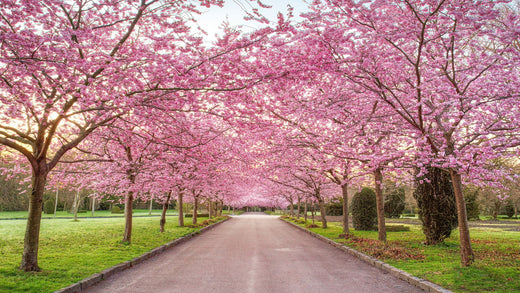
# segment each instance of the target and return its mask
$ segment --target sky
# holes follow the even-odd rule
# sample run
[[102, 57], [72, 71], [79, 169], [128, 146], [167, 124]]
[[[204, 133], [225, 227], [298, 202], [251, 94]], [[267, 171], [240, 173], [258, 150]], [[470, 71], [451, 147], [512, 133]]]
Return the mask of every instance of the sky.
[[258, 8], [263, 15], [271, 21], [276, 22], [278, 11], [285, 15], [287, 14], [287, 5], [291, 5], [294, 9], [294, 15], [296, 19], [299, 14], [307, 10], [307, 5], [305, 0], [261, 0], [263, 4], [272, 6], [272, 8], [268, 9], [261, 8], [255, 1], [245, 0], [226, 0], [223, 7], [219, 7], [213, 6], [209, 8], [202, 9], [202, 15], [196, 17], [198, 20], [198, 24], [207, 32], [210, 39], [214, 38], [214, 35], [219, 32], [220, 25], [227, 19], [231, 26], [241, 26], [241, 29], [246, 32], [262, 27], [262, 25], [253, 21], [247, 21], [243, 19], [246, 14], [244, 10], [250, 11], [254, 8]]

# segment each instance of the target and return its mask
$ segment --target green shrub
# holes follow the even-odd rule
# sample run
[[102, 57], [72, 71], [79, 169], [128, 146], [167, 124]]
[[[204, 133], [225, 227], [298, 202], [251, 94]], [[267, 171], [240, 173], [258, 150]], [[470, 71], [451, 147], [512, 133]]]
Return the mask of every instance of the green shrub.
[[111, 211], [112, 214], [122, 214], [124, 213], [124, 209], [123, 211], [119, 206], [113, 206], [112, 210]]
[[427, 167], [428, 173], [420, 177], [416, 177], [416, 189], [413, 194], [414, 198], [417, 200], [419, 217], [423, 225], [423, 232], [426, 238], [426, 244], [431, 245], [443, 242], [447, 238], [451, 235], [452, 230], [458, 226], [457, 213], [454, 194], [450, 174], [442, 169], [435, 167]]
[[410, 231], [410, 227], [409, 226], [401, 225], [386, 225], [385, 227], [387, 232], [403, 232]]
[[513, 202], [510, 200], [508, 200], [505, 205], [504, 208], [505, 214], [510, 220], [515, 214], [515, 212]]
[[389, 193], [385, 195], [384, 209], [385, 217], [392, 218], [399, 218], [403, 211], [405, 207], [405, 190], [402, 188], [398, 188], [393, 190]]
[[[209, 214], [205, 213], [206, 214], [199, 214], [198, 212], [197, 217], [209, 217]], [[189, 213], [183, 215], [185, 216], [183, 217], [188, 218], [192, 218], [193, 216], [193, 214]]]
[[356, 230], [373, 230], [376, 224], [377, 220], [376, 198], [375, 193], [372, 189], [368, 188], [363, 188], [361, 191], [355, 194], [352, 200], [352, 209], [353, 225]]
[[343, 199], [341, 198], [334, 198], [336, 199], [332, 199], [332, 201], [325, 206], [326, 211], [326, 215], [333, 216], [342, 216], [343, 214]]
[[55, 203], [54, 205], [54, 200], [50, 199], [49, 199], [44, 202], [43, 210], [45, 214], [52, 214], [54, 213], [54, 209]]
[[477, 200], [478, 194], [478, 189], [473, 189], [466, 188], [464, 191], [465, 202], [466, 206], [467, 218], [469, 220], [478, 220], [480, 219], [479, 214], [480, 216], [479, 204]]

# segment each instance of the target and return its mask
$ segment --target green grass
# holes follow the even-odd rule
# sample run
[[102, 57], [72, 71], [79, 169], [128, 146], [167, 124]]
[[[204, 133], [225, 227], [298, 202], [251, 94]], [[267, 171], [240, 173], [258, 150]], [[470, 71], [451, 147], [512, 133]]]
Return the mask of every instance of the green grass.
[[[37, 273], [26, 273], [18, 269], [21, 259], [26, 220], [8, 220], [0, 221], [0, 292], [51, 292], [67, 286], [100, 271], [138, 256], [148, 251], [201, 228], [177, 227], [177, 217], [167, 218], [164, 234], [159, 232], [159, 221], [157, 217], [133, 218], [132, 245], [121, 244], [122, 235], [124, 230], [124, 218], [82, 219], [76, 222], [69, 219], [46, 219], [42, 220], [40, 239], [39, 262], [42, 271]], [[208, 218], [201, 218], [201, 222]]]
[[[497, 228], [470, 228], [473, 249], [477, 259], [474, 264], [467, 268], [462, 268], [460, 264], [459, 243], [458, 230], [454, 230], [451, 237], [442, 244], [430, 246], [423, 245], [424, 236], [419, 225], [410, 225], [410, 232], [387, 232], [388, 244], [381, 244], [377, 239], [378, 231], [351, 231], [354, 237], [347, 239], [337, 237], [342, 233], [342, 226], [338, 223], [329, 223], [329, 228], [311, 228], [310, 230], [367, 254], [371, 255], [413, 275], [431, 281], [455, 292], [520, 292], [520, 232], [513, 231]], [[321, 225], [318, 221], [316, 224]]]
[[[98, 210], [100, 211], [95, 211], [93, 216], [91, 211], [87, 211], [82, 213], [78, 213], [78, 217], [124, 217], [124, 213], [118, 214], [112, 214], [111, 211], [103, 210]], [[11, 211], [9, 212], [0, 212], [0, 219], [17, 219], [21, 218], [23, 219], [27, 218], [28, 212], [26, 211]], [[147, 216], [149, 213], [149, 209], [134, 209], [133, 216]], [[74, 214], [70, 213], [66, 211], [57, 211], [56, 216], [58, 218], [67, 218], [74, 217]], [[161, 216], [162, 210], [158, 209], [156, 210], [152, 210], [152, 216]], [[177, 210], [168, 210], [166, 215], [177, 215]], [[53, 218], [54, 214], [48, 214], [42, 213], [42, 218]]]

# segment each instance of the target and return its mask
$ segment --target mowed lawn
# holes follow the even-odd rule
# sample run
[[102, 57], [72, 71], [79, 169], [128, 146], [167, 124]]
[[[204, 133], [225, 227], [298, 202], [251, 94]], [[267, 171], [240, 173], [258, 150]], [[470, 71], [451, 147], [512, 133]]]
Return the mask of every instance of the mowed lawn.
[[[100, 271], [138, 256], [157, 247], [201, 228], [177, 227], [177, 217], [168, 217], [164, 233], [159, 233], [159, 217], [142, 217], [133, 219], [132, 245], [126, 245], [121, 243], [124, 227], [124, 218], [82, 219], [76, 222], [70, 219], [44, 219], [41, 226], [39, 264], [43, 271], [36, 273], [26, 273], [19, 270], [23, 247], [26, 220], [0, 220], [0, 292], [51, 292], [67, 286]], [[208, 218], [200, 218], [199, 222], [203, 221]], [[186, 223], [191, 223], [191, 219], [187, 219]]]
[[[115, 214], [108, 210], [98, 210], [93, 213], [90, 210], [77, 213], [78, 218], [93, 217], [95, 218], [100, 217], [124, 217], [124, 213]], [[12, 211], [8, 212], [0, 212], [0, 219], [25, 219], [28, 215], [28, 211]], [[150, 214], [148, 209], [134, 209], [133, 214], [134, 217], [148, 216]], [[56, 218], [73, 218], [74, 214], [70, 213], [67, 211], [57, 211]], [[162, 209], [153, 209], [151, 215], [154, 216], [160, 216], [162, 212]], [[168, 209], [167, 216], [178, 215], [178, 210]], [[43, 213], [42, 216], [43, 219], [50, 218], [54, 218], [54, 214], [47, 214]]]
[[[310, 230], [372, 256], [413, 275], [433, 282], [455, 292], [520, 292], [520, 232], [505, 228], [471, 228], [470, 231], [473, 249], [476, 256], [476, 261], [471, 267], [462, 268], [460, 264], [459, 241], [458, 230], [454, 230], [451, 237], [442, 244], [430, 246], [423, 245], [424, 236], [419, 225], [404, 225], [409, 227], [411, 231], [393, 232], [387, 232], [388, 243], [384, 245], [377, 240], [378, 231], [359, 231], [351, 230], [353, 237], [346, 239], [337, 237], [343, 232], [340, 223], [332, 222], [327, 229], [317, 228], [310, 228]], [[397, 224], [386, 224], [390, 226]]]

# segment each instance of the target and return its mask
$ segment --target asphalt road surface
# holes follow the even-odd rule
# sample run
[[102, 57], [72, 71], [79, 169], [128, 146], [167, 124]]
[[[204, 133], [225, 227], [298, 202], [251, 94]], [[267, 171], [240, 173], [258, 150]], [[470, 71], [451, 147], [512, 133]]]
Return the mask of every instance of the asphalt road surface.
[[198, 236], [136, 266], [126, 270], [90, 288], [85, 292], [144, 292], [148, 293], [165, 292], [288, 292], [295, 293], [310, 292], [423, 292], [417, 288], [361, 261], [346, 253], [284, 223], [275, 217], [262, 214], [248, 213], [236, 217]]

